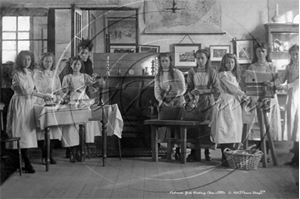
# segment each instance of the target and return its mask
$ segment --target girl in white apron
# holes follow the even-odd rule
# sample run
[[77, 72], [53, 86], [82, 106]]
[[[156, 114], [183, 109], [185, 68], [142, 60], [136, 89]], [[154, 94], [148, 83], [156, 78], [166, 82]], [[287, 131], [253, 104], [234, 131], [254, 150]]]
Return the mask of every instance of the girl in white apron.
[[[197, 51], [194, 55], [197, 63], [197, 66], [190, 69], [188, 73], [187, 82], [187, 92], [190, 99], [197, 101], [198, 107], [204, 109], [203, 113], [204, 117], [201, 120], [211, 120], [212, 114], [212, 109], [208, 108], [214, 103], [214, 95], [218, 94], [219, 92], [217, 77], [217, 72], [212, 68], [210, 61], [210, 55], [209, 51], [205, 49], [202, 49]], [[205, 160], [210, 161], [211, 159], [209, 155], [209, 150], [207, 147], [205, 150]], [[210, 147], [215, 148], [215, 145]], [[209, 131], [208, 138], [209, 138], [210, 133]]]

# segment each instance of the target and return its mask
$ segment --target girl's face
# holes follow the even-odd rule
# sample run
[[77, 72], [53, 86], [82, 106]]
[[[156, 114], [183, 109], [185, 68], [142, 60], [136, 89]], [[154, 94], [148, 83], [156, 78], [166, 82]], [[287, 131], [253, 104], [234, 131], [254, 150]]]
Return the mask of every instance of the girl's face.
[[299, 63], [299, 51], [292, 51], [290, 54], [292, 62], [295, 63]]
[[31, 64], [31, 56], [29, 55], [24, 55], [23, 57], [22, 55], [21, 61], [23, 69], [24, 68], [29, 68]]
[[258, 60], [263, 61], [267, 60], [266, 59], [267, 53], [267, 49], [261, 48], [257, 48], [256, 51], [256, 55], [258, 59]]
[[71, 67], [73, 70], [73, 72], [79, 72], [82, 66], [80, 61], [74, 61], [71, 66]]
[[235, 65], [235, 60], [232, 58], [226, 58], [225, 61], [225, 66], [227, 71], [232, 71], [234, 69]]
[[53, 65], [53, 58], [50, 56], [46, 56], [48, 57], [44, 57], [43, 62], [44, 71], [45, 70], [50, 70]]
[[82, 60], [86, 62], [90, 55], [90, 51], [86, 48], [85, 49], [81, 49], [80, 54], [80, 58], [81, 56]]
[[197, 53], [196, 56], [197, 66], [203, 68], [204, 68], [206, 64], [208, 59], [207, 58], [205, 54], [203, 53]]
[[169, 57], [161, 57], [161, 62], [162, 70], [165, 72], [169, 71], [170, 65], [171, 62]]

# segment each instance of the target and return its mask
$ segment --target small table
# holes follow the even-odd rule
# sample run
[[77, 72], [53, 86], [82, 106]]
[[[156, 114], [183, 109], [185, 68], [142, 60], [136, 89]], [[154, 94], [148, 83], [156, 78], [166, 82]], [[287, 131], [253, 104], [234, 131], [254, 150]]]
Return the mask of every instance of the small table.
[[[187, 128], [192, 128], [199, 127], [203, 125], [208, 125], [209, 121], [200, 122], [196, 121], [192, 121], [172, 120], [167, 120], [152, 119], [148, 120], [145, 120], [144, 124], [152, 126], [151, 127], [151, 133], [152, 153], [152, 160], [156, 162], [158, 162], [158, 141], [157, 128], [160, 127], [176, 127], [180, 128], [180, 133], [181, 139], [180, 137], [181, 143], [181, 153], [180, 160], [182, 164], [186, 164], [186, 158], [184, 154], [186, 154], [187, 136]], [[196, 149], [200, 149], [200, 143], [199, 139], [196, 139]], [[171, 145], [170, 147], [168, 142], [168, 153], [170, 153], [170, 150], [169, 152]], [[201, 157], [199, 157], [200, 159], [201, 161]], [[200, 152], [199, 155], [201, 154]]]
[[84, 145], [85, 131], [84, 124], [88, 122], [91, 117], [91, 111], [89, 108], [79, 109], [71, 105], [63, 105], [59, 108], [43, 106], [34, 106], [34, 112], [36, 120], [37, 127], [45, 131], [46, 156], [46, 171], [49, 171], [50, 155], [50, 140], [49, 127], [54, 126], [79, 124], [80, 142], [81, 147], [80, 148], [81, 157], [82, 157], [81, 161], [84, 161], [85, 154], [84, 153]]

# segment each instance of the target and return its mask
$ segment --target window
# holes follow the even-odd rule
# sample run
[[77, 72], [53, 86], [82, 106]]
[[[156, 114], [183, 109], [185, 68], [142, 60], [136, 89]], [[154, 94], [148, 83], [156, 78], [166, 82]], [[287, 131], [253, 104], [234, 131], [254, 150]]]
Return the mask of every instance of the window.
[[2, 19], [2, 63], [5, 63], [9, 61], [15, 61], [15, 58], [18, 53], [23, 50], [28, 50], [34, 53], [36, 59], [38, 60], [41, 56], [41, 54], [47, 51], [47, 17], [43, 17], [37, 16], [38, 17], [28, 16], [3, 16]]

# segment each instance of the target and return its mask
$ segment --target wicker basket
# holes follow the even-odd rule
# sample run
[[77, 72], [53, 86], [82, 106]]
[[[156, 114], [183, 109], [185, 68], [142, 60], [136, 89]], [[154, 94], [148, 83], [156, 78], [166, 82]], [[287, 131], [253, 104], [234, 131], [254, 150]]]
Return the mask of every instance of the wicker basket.
[[250, 170], [257, 169], [263, 154], [263, 152], [261, 151], [257, 151], [254, 153], [253, 154], [253, 150], [232, 150], [228, 148], [224, 149], [224, 151], [226, 158], [228, 163], [230, 167], [236, 169], [236, 168], [246, 170]]

